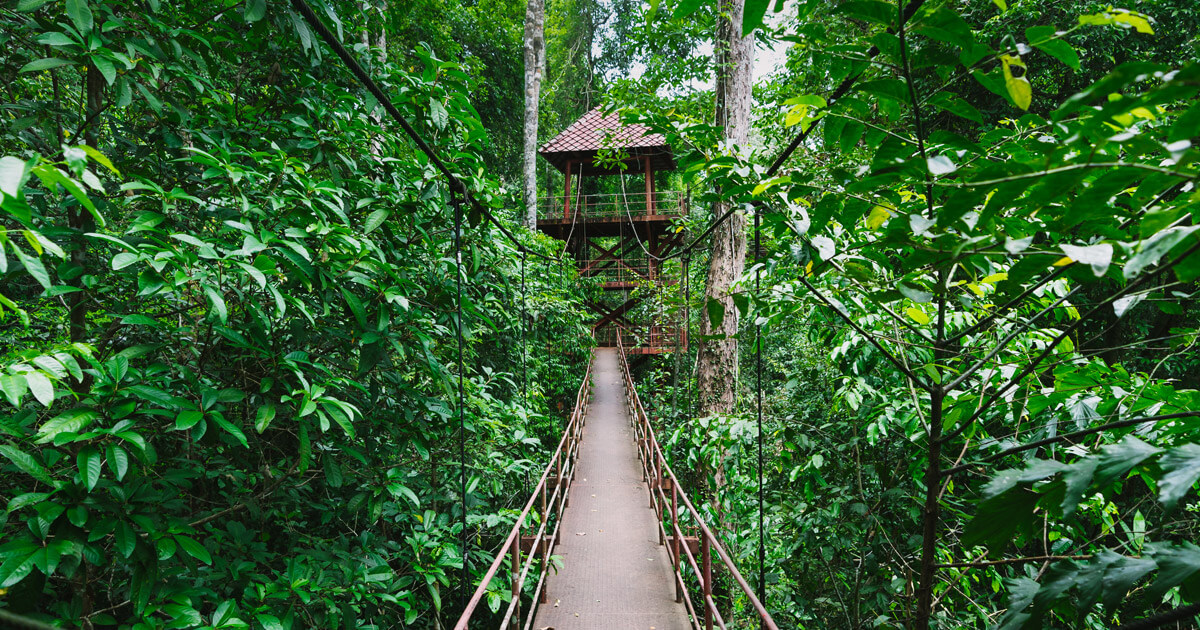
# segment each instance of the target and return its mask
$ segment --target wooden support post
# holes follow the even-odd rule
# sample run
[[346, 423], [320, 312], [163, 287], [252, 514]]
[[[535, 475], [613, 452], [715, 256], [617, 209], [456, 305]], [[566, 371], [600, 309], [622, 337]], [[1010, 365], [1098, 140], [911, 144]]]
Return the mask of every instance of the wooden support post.
[[[664, 514], [663, 496], [662, 492], [666, 485], [673, 485], [668, 481], [664, 481], [660, 473], [657, 486], [652, 493], [655, 499], [655, 512], [659, 523], [661, 524]], [[664, 528], [659, 526], [659, 545], [666, 545], [666, 541]]]
[[649, 216], [655, 214], [654, 210], [653, 195], [653, 173], [649, 156], [644, 156], [645, 187], [645, 197], [646, 215]]
[[[540, 542], [540, 556], [544, 565], [549, 562], [549, 542], [546, 536], [543, 536]], [[539, 603], [544, 604], [548, 603], [548, 585], [544, 583], [541, 589]], [[555, 542], [557, 545], [557, 540]]]
[[568, 160], [566, 164], [565, 184], [564, 203], [564, 218], [570, 218], [570, 213], [571, 190], [572, 184], [572, 161]]

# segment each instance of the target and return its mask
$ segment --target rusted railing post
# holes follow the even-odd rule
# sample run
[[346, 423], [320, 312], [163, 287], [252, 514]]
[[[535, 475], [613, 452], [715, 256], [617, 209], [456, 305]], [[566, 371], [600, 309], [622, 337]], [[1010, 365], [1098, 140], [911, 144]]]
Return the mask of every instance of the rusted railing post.
[[712, 568], [710, 548], [710, 543], [707, 536], [701, 536], [702, 566], [703, 575], [701, 580], [704, 600], [705, 616], [705, 630], [713, 630], [713, 612], [712, 608], [715, 602], [712, 601]]
[[[656, 516], [662, 517], [657, 508], [655, 498], [655, 487], [661, 487], [662, 481], [661, 469], [657, 466], [657, 458], [651, 456], [648, 467], [652, 486], [650, 496], [651, 502], [650, 507], [655, 509]], [[647, 454], [652, 454], [654, 446], [648, 428], [646, 431], [646, 437]]]
[[[548, 562], [549, 552], [549, 542], [546, 537], [553, 535], [548, 526], [545, 529], [546, 535], [543, 535], [538, 543], [541, 560], [544, 566]], [[539, 598], [539, 603], [544, 604], [548, 603], [548, 587], [543, 584]]]
[[[673, 543], [672, 548], [672, 556], [675, 569], [677, 573], [680, 573], [681, 559], [680, 553], [681, 553], [680, 545], [682, 532], [678, 524], [678, 490], [674, 483], [672, 483], [671, 514], [671, 527]], [[676, 580], [676, 602], [682, 602], [683, 596], [682, 586], [679, 580]]]
[[520, 567], [520, 557], [521, 537], [518, 530], [518, 534], [514, 539], [512, 545], [512, 597], [515, 604], [514, 612], [510, 620], [510, 630], [519, 630], [521, 614], [520, 598], [522, 585], [520, 579], [521, 568]]

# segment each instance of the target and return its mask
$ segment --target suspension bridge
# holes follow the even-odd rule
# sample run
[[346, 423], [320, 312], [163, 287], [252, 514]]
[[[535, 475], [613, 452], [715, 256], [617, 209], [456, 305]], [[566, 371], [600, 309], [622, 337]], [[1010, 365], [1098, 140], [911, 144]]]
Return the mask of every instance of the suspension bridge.
[[[591, 331], [597, 343], [560, 441], [518, 518], [465, 606], [454, 630], [489, 627], [495, 618], [484, 601], [497, 585], [507, 586], [507, 603], [501, 606], [499, 627], [511, 630], [722, 629], [754, 623], [764, 630], [779, 628], [670, 467], [632, 380], [629, 359], [686, 349], [687, 328], [669, 320], [653, 298], [671, 282], [661, 271], [666, 260], [680, 258], [685, 279], [691, 252], [734, 213], [732, 208], [685, 245], [686, 232], [674, 226], [688, 213], [689, 196], [677, 191], [658, 192], [659, 175], [675, 169], [675, 160], [664, 138], [642, 125], [624, 125], [614, 116], [593, 109], [541, 148], [540, 155], [565, 174], [563, 195], [542, 201], [538, 230], [565, 242], [564, 253], [575, 259], [581, 277], [596, 278], [606, 297], [587, 305], [597, 316]], [[405, 119], [375, 81], [303, 0], [290, 0], [297, 11], [447, 180], [454, 214], [459, 320], [461, 309], [463, 203], [497, 228], [523, 255], [550, 258], [523, 245], [489, 209], [478, 201]], [[594, 189], [596, 176], [620, 176], [620, 194], [582, 194], [587, 183]], [[465, 436], [462, 343], [460, 327], [458, 403], [460, 431]], [[644, 192], [628, 193], [624, 177], [633, 173], [644, 176]], [[461, 475], [463, 550], [470, 548], [466, 537], [466, 474]], [[733, 600], [743, 603], [750, 619], [726, 620]], [[773, 174], [804, 137], [804, 131], [767, 172]], [[616, 166], [608, 153], [615, 150], [620, 156]]]
[[730, 628], [713, 591], [723, 573], [737, 596], [744, 597], [761, 628], [777, 630], [775, 623], [687, 493], [667, 462], [631, 377], [626, 348], [618, 335], [615, 348], [596, 348], [581, 385], [565, 431], [524, 508], [456, 624], [455, 630], [484, 627], [477, 619], [491, 616], [483, 602], [496, 585], [507, 586], [507, 604], [501, 609], [500, 629], [608, 630], [631, 628], [670, 630]]

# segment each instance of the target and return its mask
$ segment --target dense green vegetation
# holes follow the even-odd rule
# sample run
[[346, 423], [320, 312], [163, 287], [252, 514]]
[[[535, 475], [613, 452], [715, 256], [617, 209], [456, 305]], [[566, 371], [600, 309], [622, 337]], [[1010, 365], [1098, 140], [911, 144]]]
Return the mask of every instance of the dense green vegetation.
[[[765, 561], [767, 604], [781, 627], [1108, 627], [1200, 605], [1200, 433], [1197, 190], [1200, 125], [1200, 12], [1191, 0], [1134, 1], [1122, 10], [1100, 2], [803, 0], [745, 2], [760, 45], [787, 52], [785, 65], [756, 82], [753, 146], [724, 147], [711, 117], [715, 2], [549, 0], [541, 131], [547, 138], [601, 101], [668, 134], [694, 202], [685, 227], [700, 235], [720, 198], [762, 215], [761, 243], [734, 298], [743, 315], [739, 414], [695, 417], [694, 350], [663, 358], [638, 375], [671, 453], [749, 576]], [[66, 627], [444, 627], [485, 568], [572, 400], [589, 350], [583, 287], [569, 265], [522, 255], [492, 224], [467, 221], [459, 267], [448, 184], [284, 1], [19, 0], [0, 10], [0, 494], [0, 607]], [[518, 227], [523, 4], [514, 0], [328, 1], [312, 2], [454, 172], [531, 250], [555, 259], [562, 245]], [[693, 322], [725, 316], [702, 292], [704, 254], [664, 266], [693, 289], [660, 297]], [[763, 393], [767, 558], [758, 558], [756, 392]], [[766, 169], [798, 133], [805, 137], [782, 170], [768, 178]], [[743, 601], [725, 590], [722, 605], [747, 624]], [[461, 582], [465, 538], [471, 584]], [[1194, 611], [1169, 622], [1194, 628]], [[509, 587], [496, 580], [491, 604]]]
[[[458, 431], [454, 228], [445, 183], [390, 125], [379, 126], [350, 76], [322, 51], [305, 25], [281, 6], [250, 2], [215, 16], [213, 3], [73, 2], [26, 2], [1, 12], [6, 90], [0, 171], [4, 213], [2, 282], [4, 523], [1, 574], [6, 608], [87, 627], [302, 627], [432, 625], [461, 589], [459, 441], [466, 440], [470, 539], [502, 531], [520, 497], [538, 440], [557, 440], [558, 409], [573, 400], [586, 345], [571, 270], [519, 255], [485, 228], [466, 229], [462, 257], [466, 433]], [[504, 208], [510, 198], [485, 165], [493, 143], [469, 97], [494, 77], [477, 59], [453, 64], [393, 32], [394, 62], [372, 67], [412, 122], [453, 162], [478, 199]], [[527, 234], [530, 249], [552, 252], [553, 244]], [[327, 12], [349, 20], [356, 8], [348, 2]], [[348, 38], [366, 25], [340, 23]]]

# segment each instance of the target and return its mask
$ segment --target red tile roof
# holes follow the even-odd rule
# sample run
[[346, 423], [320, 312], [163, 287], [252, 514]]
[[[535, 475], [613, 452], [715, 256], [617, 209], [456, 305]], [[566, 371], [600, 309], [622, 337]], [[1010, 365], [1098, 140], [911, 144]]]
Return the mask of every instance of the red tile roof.
[[[651, 134], [649, 128], [641, 124], [622, 124], [617, 114], [603, 115], [599, 108], [590, 111], [542, 146], [539, 150], [540, 155], [572, 151], [595, 151], [605, 148], [655, 148], [667, 146], [664, 136], [660, 134]], [[612, 139], [606, 147], [604, 140], [611, 135]]]
[[648, 126], [640, 124], [623, 124], [616, 113], [605, 115], [597, 108], [588, 112], [552, 139], [541, 146], [537, 152], [561, 170], [566, 159], [577, 159], [605, 148], [622, 148], [635, 155], [655, 155], [662, 168], [674, 168], [670, 149], [663, 134], [650, 133]]

